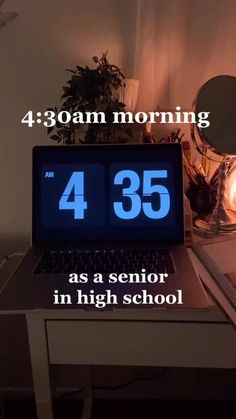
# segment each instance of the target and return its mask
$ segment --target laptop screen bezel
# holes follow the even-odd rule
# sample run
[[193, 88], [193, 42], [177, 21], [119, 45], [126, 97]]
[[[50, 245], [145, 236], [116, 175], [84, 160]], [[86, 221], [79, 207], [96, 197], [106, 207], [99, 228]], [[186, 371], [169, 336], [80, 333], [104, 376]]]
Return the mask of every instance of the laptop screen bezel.
[[[93, 150], [100, 149], [101, 147], [106, 148], [114, 148], [118, 147], [126, 152], [128, 148], [140, 148], [141, 151], [153, 148], [167, 148], [171, 147], [176, 149], [176, 156], [178, 159], [180, 167], [179, 174], [180, 177], [179, 182], [182, 186], [182, 198], [179, 203], [182, 217], [181, 218], [181, 235], [178, 239], [164, 240], [166, 239], [157, 240], [159, 239], [151, 240], [139, 240], [139, 244], [145, 245], [146, 244], [150, 244], [161, 245], [170, 247], [184, 244], [184, 202], [183, 179], [182, 150], [182, 146], [176, 142], [172, 144], [99, 144], [93, 145], [87, 144], [79, 145], [35, 146], [32, 151], [33, 162], [32, 167], [32, 180], [33, 178], [32, 187], [32, 245], [36, 247], [42, 247], [67, 248], [72, 246], [75, 247], [88, 244], [106, 244], [108, 240], [90, 241], [85, 240], [76, 242], [68, 243], [61, 241], [43, 241], [38, 239], [37, 234], [37, 220], [39, 213], [38, 197], [39, 195], [39, 186], [37, 168], [37, 161], [39, 153], [43, 153], [51, 150], [55, 153], [63, 148], [63, 152], [67, 152], [79, 147], [81, 147]], [[137, 245], [137, 241], [129, 240], [116, 240], [111, 242], [114, 244], [114, 241], [118, 245]], [[157, 154], [159, 150], [152, 150]]]

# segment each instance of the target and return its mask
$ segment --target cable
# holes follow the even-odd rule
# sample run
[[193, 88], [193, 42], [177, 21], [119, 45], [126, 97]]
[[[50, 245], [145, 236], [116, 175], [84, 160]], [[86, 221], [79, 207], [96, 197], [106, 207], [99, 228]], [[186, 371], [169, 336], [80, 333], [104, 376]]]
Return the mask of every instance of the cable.
[[[0, 263], [0, 272], [1, 270], [7, 261], [8, 262], [11, 258], [16, 257], [22, 257], [26, 254], [24, 253], [21, 252], [17, 253], [13, 253], [9, 255], [6, 255], [2, 260]], [[11, 277], [11, 275], [10, 274], [8, 278], [5, 282], [1, 288], [0, 286], [0, 291], [2, 292], [7, 285]]]
[[0, 263], [0, 271], [5, 264], [7, 262], [13, 257], [17, 257], [15, 256], [21, 257], [22, 255], [22, 257], [26, 254], [24, 253], [20, 252], [18, 253], [14, 253], [9, 255], [5, 255], [1, 262]]
[[123, 388], [128, 387], [134, 384], [141, 382], [153, 382], [158, 380], [164, 376], [168, 369], [168, 367], [165, 367], [158, 376], [150, 377], [151, 378], [145, 377], [140, 377], [129, 381], [123, 384], [108, 387], [104, 386], [93, 386], [92, 388], [95, 390], [118, 390]]
[[[113, 391], [128, 387], [137, 383], [142, 382], [153, 382], [158, 380], [164, 376], [168, 369], [168, 367], [164, 367], [161, 372], [158, 376], [151, 377], [149, 378], [145, 377], [141, 377], [134, 379], [122, 384], [113, 386], [105, 387], [107, 386], [92, 386], [92, 390], [104, 390]], [[80, 389], [60, 395], [58, 398], [61, 399], [65, 398], [79, 394], [85, 390], [84, 388], [80, 388]]]
[[79, 388], [81, 389], [76, 390], [66, 393], [62, 394], [57, 397], [57, 399], [60, 399], [58, 400], [63, 399], [69, 397], [74, 396], [81, 393], [82, 392], [86, 390], [83, 388]]

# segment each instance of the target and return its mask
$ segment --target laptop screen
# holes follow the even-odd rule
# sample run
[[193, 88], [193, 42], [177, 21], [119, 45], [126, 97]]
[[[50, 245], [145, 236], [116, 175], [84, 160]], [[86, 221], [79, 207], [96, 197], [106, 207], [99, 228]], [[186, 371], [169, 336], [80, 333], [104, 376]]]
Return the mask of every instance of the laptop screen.
[[182, 150], [179, 144], [135, 144], [131, 145], [92, 145], [35, 147], [33, 151], [33, 245], [75, 245], [82, 242], [152, 242], [163, 244], [178, 244], [184, 242], [183, 213]]

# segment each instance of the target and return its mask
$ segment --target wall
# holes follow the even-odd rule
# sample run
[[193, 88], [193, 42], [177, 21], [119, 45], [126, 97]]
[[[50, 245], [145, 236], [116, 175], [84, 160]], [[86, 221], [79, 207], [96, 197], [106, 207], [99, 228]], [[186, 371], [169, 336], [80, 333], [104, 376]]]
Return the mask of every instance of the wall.
[[[193, 102], [200, 87], [209, 79], [217, 75], [224, 74], [236, 75], [236, 51], [235, 47], [236, 31], [236, 4], [235, 0], [139, 0], [138, 5], [136, 76], [140, 80], [139, 99], [137, 105], [137, 110], [151, 111], [156, 110], [174, 110], [177, 105], [181, 106], [182, 110], [191, 110]], [[154, 129], [159, 138], [178, 128], [185, 133], [185, 139], [190, 138], [190, 130], [188, 125], [172, 124], [174, 125], [157, 124]], [[212, 165], [213, 172], [216, 167]]]
[[110, 60], [122, 67], [127, 77], [133, 77], [134, 55], [134, 41], [136, 17], [136, 0], [11, 0], [7, 0], [4, 6], [5, 11], [18, 11], [20, 16], [0, 30], [0, 54], [1, 58], [0, 97], [0, 187], [1, 192], [0, 203], [0, 235], [29, 236], [31, 219], [31, 150], [34, 145], [47, 144], [52, 143], [47, 136], [45, 128], [37, 126], [31, 129], [19, 123], [28, 110], [43, 111], [49, 106], [56, 104], [61, 94], [61, 87], [67, 79], [66, 68], [70, 68], [78, 64], [92, 64], [91, 57], [109, 50], [109, 56]]

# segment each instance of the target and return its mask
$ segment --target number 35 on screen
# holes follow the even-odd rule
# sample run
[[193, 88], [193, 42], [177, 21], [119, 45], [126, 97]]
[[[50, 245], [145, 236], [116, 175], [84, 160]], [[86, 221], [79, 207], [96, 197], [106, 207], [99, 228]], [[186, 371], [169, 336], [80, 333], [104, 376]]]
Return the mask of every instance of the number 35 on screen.
[[[129, 183], [129, 187], [123, 187], [121, 191], [121, 200], [113, 202], [114, 213], [119, 219], [128, 220], [134, 219], [139, 216], [142, 211], [148, 219], [162, 219], [167, 215], [170, 209], [170, 196], [168, 190], [164, 185], [152, 184], [152, 180], [167, 178], [167, 170], [147, 170], [143, 171], [142, 178], [133, 170], [122, 170], [117, 173], [114, 178], [114, 185], [118, 185], [123, 186], [124, 182], [128, 179]], [[84, 198], [84, 172], [73, 172], [59, 201], [59, 210], [74, 210], [74, 219], [85, 219], [85, 212], [88, 207], [88, 203]], [[152, 197], [155, 194], [159, 194], [160, 206], [158, 210], [154, 210], [151, 202], [142, 202], [143, 197]], [[130, 207], [127, 211], [124, 206], [123, 200], [128, 198], [130, 202]], [[142, 196], [138, 192], [142, 182]]]
[[[130, 186], [122, 189], [123, 197], [129, 198], [132, 207], [128, 210], [125, 210], [122, 201], [116, 202], [113, 203], [114, 211], [117, 217], [121, 219], [128, 220], [135, 219], [143, 211], [146, 216], [151, 219], [162, 219], [167, 215], [170, 209], [170, 196], [168, 190], [165, 186], [156, 184], [152, 186], [152, 180], [156, 179], [167, 178], [167, 170], [147, 170], [143, 171], [143, 182], [142, 196], [137, 192], [140, 187], [141, 180], [138, 174], [132, 170], [122, 170], [115, 175], [114, 182], [115, 185], [123, 185], [125, 179], [129, 179]], [[150, 197], [155, 193], [159, 195], [160, 199], [160, 206], [158, 210], [153, 210], [151, 202], [142, 202], [142, 197]]]

